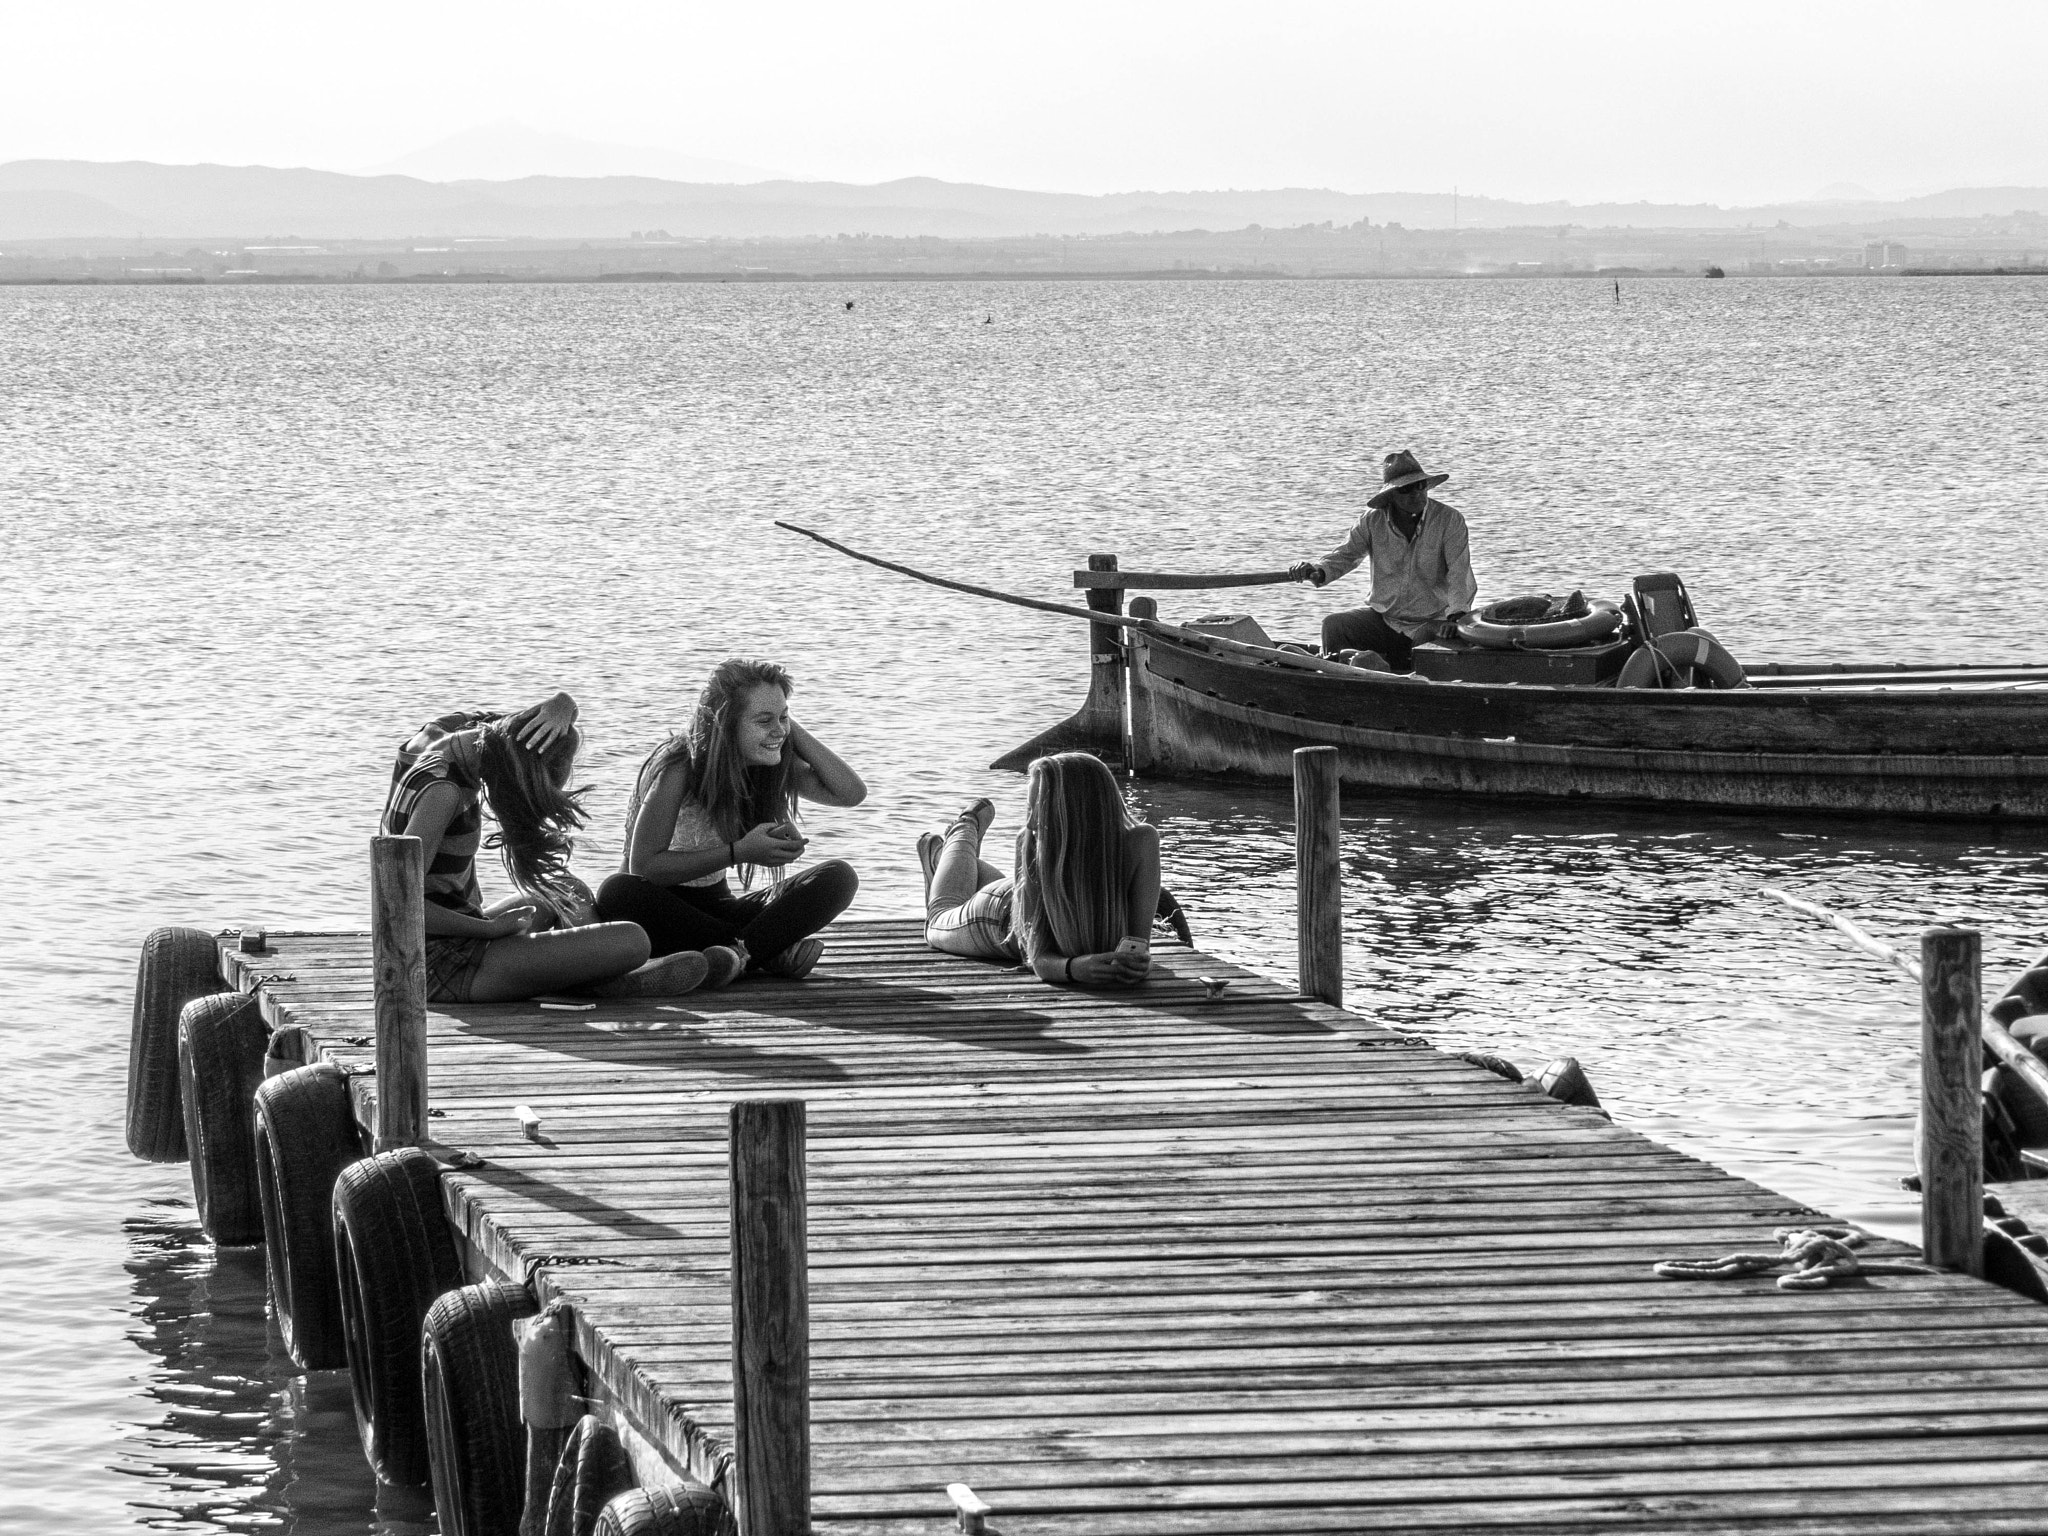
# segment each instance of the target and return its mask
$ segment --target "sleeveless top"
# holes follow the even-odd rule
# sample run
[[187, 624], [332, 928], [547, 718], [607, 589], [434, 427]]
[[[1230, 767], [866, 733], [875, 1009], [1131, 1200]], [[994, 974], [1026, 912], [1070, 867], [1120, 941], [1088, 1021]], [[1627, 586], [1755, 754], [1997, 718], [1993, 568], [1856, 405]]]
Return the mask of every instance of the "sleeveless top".
[[419, 754], [408, 764], [403, 749], [381, 826], [385, 835], [404, 835], [421, 796], [436, 783], [451, 783], [464, 793], [464, 804], [446, 827], [434, 859], [425, 874], [425, 899], [458, 913], [482, 917], [482, 899], [474, 862], [482, 840], [479, 784], [472, 771], [438, 745]]
[[[693, 797], [685, 797], [679, 805], [673, 834], [668, 845], [668, 851], [686, 852], [725, 847], [729, 840], [719, 831], [703, 803]], [[717, 886], [725, 882], [731, 865], [679, 884], [693, 888]], [[785, 876], [784, 868], [768, 867], [766, 872], [771, 885], [779, 884]]]

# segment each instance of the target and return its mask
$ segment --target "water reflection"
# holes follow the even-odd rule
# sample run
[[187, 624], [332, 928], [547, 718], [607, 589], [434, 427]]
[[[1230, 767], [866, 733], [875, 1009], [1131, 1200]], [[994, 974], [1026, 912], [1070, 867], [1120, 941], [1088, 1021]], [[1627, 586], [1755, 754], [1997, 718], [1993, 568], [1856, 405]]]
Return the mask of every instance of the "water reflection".
[[165, 1531], [266, 1531], [318, 1533], [367, 1529], [374, 1536], [426, 1536], [436, 1529], [429, 1498], [413, 1490], [379, 1489], [362, 1455], [345, 1371], [303, 1373], [292, 1363], [267, 1313], [262, 1249], [213, 1249], [186, 1210], [171, 1208], [132, 1218], [125, 1226], [135, 1307], [129, 1338], [158, 1362], [145, 1395], [162, 1406], [160, 1416], [133, 1429], [112, 1469], [138, 1480], [131, 1504], [138, 1525]]

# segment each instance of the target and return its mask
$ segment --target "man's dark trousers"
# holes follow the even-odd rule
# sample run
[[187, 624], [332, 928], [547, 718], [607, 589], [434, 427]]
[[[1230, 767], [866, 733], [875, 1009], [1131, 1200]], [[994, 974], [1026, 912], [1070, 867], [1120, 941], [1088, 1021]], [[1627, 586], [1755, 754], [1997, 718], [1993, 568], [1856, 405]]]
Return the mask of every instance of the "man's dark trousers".
[[1329, 614], [1322, 620], [1321, 647], [1323, 655], [1329, 656], [1346, 649], [1371, 650], [1382, 656], [1393, 670], [1406, 673], [1412, 670], [1411, 656], [1414, 642], [1391, 625], [1379, 611], [1368, 607]]

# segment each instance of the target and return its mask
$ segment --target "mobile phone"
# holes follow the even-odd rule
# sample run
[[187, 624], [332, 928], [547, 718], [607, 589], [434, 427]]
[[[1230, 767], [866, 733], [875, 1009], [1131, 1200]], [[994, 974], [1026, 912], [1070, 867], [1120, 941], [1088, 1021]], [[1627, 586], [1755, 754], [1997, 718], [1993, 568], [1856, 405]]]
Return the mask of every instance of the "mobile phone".
[[1121, 956], [1148, 955], [1149, 951], [1148, 940], [1140, 936], [1126, 936], [1119, 942], [1115, 953]]

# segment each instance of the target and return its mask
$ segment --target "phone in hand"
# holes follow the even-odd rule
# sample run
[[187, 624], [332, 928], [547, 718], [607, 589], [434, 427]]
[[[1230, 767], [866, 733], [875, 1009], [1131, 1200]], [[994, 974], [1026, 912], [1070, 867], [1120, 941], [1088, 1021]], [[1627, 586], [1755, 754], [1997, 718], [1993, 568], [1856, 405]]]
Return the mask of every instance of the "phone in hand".
[[1134, 935], [1128, 935], [1120, 940], [1115, 952], [1119, 957], [1149, 956], [1149, 943], [1146, 938]]

